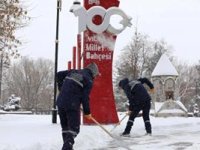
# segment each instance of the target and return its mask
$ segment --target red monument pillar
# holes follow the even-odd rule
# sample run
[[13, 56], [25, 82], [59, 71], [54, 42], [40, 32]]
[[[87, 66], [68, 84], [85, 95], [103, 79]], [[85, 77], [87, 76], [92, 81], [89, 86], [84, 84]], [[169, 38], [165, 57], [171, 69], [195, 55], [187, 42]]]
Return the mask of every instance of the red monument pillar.
[[[87, 66], [89, 63], [94, 62], [98, 65], [101, 76], [100, 76], [95, 79], [93, 88], [91, 92], [90, 98], [91, 114], [101, 123], [108, 124], [113, 123], [117, 123], [119, 122], [117, 114], [116, 109], [113, 91], [112, 76], [112, 66], [114, 47], [116, 39], [116, 36], [112, 34], [105, 32], [98, 34], [93, 32], [88, 29], [84, 33], [84, 47], [83, 45], [84, 51], [84, 66]], [[114, 6], [118, 7], [120, 1], [116, 0], [112, 0], [108, 1], [104, 0], [100, 0], [95, 3], [91, 3], [91, 0], [84, 0], [84, 6], [87, 10], [88, 9], [94, 6], [99, 5], [107, 9], [110, 7]], [[96, 24], [101, 24], [103, 19], [99, 16], [94, 16], [93, 21]], [[84, 119], [84, 123], [89, 124], [87, 123], [92, 123], [91, 121]]]
[[[131, 25], [130, 20], [132, 19], [126, 15], [123, 11], [118, 8], [119, 4], [119, 0], [84, 0], [84, 7], [80, 6], [80, 2], [76, 1], [74, 3], [70, 10], [72, 12], [79, 17], [79, 33], [83, 31], [83, 67], [87, 66], [89, 63], [94, 62], [98, 65], [101, 75], [97, 77], [94, 81], [94, 85], [90, 95], [90, 101], [91, 113], [96, 120], [100, 123], [106, 124], [117, 123], [119, 122], [113, 92], [112, 75], [113, 55], [117, 34], [121, 33], [126, 27]], [[122, 21], [120, 23], [123, 27], [119, 29], [115, 29], [110, 22], [111, 15], [119, 15], [122, 17]], [[94, 124], [93, 121], [84, 118], [83, 121], [86, 124]]]

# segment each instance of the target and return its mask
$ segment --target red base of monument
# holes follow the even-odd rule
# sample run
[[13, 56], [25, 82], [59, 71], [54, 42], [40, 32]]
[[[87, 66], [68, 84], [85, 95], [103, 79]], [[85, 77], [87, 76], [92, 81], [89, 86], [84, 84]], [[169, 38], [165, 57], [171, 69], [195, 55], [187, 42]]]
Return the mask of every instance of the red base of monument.
[[[106, 124], [118, 123], [119, 121], [116, 109], [114, 97], [113, 93], [112, 76], [112, 67], [113, 55], [114, 47], [116, 39], [116, 36], [109, 33], [101, 33], [101, 35], [99, 35], [88, 30], [84, 32], [84, 36], [83, 51], [84, 55], [83, 60], [84, 66], [87, 66], [89, 63], [94, 62], [98, 65], [101, 76], [98, 76], [94, 81], [94, 85], [90, 95], [90, 107], [92, 116], [96, 119], [99, 123]], [[118, 7], [120, 1], [116, 0], [112, 0], [108, 1], [104, 0], [92, 0], [94, 1], [88, 0], [84, 0], [84, 6], [87, 10], [88, 9], [96, 5], [101, 6], [107, 9], [110, 7], [114, 6]], [[86, 124], [95, 124], [93, 121], [83, 118], [83, 123]], [[94, 18], [93, 22], [98, 23], [96, 24], [101, 23], [102, 20], [97, 17], [98, 18]], [[99, 38], [104, 40], [104, 42], [100, 41], [99, 42]], [[110, 44], [114, 46], [111, 47], [107, 46]], [[104, 45], [107, 41], [108, 45]]]

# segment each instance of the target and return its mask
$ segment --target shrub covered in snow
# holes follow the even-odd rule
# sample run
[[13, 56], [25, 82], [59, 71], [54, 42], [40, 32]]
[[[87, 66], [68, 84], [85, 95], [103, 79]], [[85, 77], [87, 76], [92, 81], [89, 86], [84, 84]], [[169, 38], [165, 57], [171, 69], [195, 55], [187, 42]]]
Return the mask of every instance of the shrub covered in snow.
[[6, 111], [16, 111], [20, 109], [21, 108], [20, 103], [21, 98], [20, 97], [16, 97], [13, 93], [8, 99], [6, 104], [3, 106], [3, 110]]

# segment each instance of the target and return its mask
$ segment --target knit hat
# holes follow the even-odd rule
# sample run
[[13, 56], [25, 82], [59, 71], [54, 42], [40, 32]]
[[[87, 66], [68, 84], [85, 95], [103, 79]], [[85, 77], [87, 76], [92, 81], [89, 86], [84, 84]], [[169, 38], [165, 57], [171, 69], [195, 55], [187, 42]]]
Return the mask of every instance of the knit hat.
[[91, 70], [93, 77], [94, 77], [100, 74], [99, 72], [98, 65], [97, 67], [96, 63], [93, 62], [91, 63], [88, 65], [87, 65], [86, 69], [87, 67], [90, 71]]
[[129, 82], [128, 78], [125, 78], [121, 80], [120, 81], [118, 85], [120, 88], [124, 89], [124, 88]]

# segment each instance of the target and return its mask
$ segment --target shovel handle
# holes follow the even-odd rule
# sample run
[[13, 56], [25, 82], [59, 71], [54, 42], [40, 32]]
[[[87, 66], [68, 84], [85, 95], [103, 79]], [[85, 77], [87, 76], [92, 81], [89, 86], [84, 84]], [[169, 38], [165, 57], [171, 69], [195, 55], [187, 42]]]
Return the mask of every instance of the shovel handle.
[[95, 118], [91, 117], [92, 122], [93, 121], [106, 132], [109, 136], [113, 138], [113, 135], [100, 124]]

